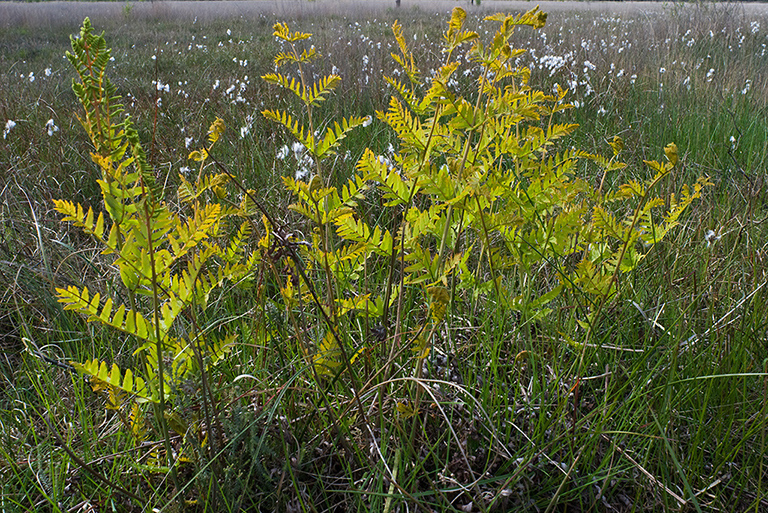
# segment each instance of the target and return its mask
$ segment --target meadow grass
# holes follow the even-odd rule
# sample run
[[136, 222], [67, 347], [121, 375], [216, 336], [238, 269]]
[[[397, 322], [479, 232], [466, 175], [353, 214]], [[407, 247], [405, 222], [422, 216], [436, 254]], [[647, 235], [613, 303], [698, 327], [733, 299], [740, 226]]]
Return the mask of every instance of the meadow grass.
[[[640, 16], [563, 11], [551, 15], [545, 29], [519, 31], [520, 64], [530, 66], [533, 86], [549, 92], [557, 83], [572, 90], [567, 99], [577, 106], [561, 116], [581, 128], [563, 144], [606, 154], [614, 134], [624, 138], [627, 169], [606, 178], [606, 187], [649, 173], [641, 161], [661, 158], [666, 143], [678, 144], [682, 170], [663, 186], [671, 193], [703, 174], [715, 182], [669, 239], [656, 247], [634, 273], [622, 278], [622, 288], [583, 354], [585, 373], [577, 365], [581, 350], [568, 343], [580, 330], [573, 313], [583, 302], [576, 294], [562, 298], [549, 316], [529, 324], [499, 307], [492, 293], [457, 302], [421, 374], [432, 396], [418, 416], [407, 413], [409, 375], [394, 371], [383, 381], [360, 391], [367, 421], [344, 400], [346, 383], [335, 396], [316, 386], [306, 367], [295, 326], [269, 290], [258, 293], [231, 285], [212, 298], [203, 323], [211, 331], [226, 326], [240, 334], [237, 348], [217, 372], [220, 454], [211, 461], [197, 445], [198, 458], [180, 466], [181, 490], [161, 468], [154, 439], [133, 448], [120, 413], [105, 408], [105, 401], [76, 374], [50, 363], [98, 358], [130, 367], [134, 361], [131, 344], [122, 337], [61, 309], [53, 287], [85, 283], [94, 290], [113, 291], [113, 271], [84, 234], [60, 221], [51, 200], [68, 198], [99, 209], [101, 200], [88, 140], [76, 116], [80, 111], [70, 86], [74, 74], [63, 56], [81, 20], [42, 31], [20, 23], [0, 35], [0, 199], [0, 364], [3, 392], [0, 402], [0, 505], [5, 511], [149, 510], [252, 511], [608, 511], [764, 511], [768, 507], [766, 445], [768, 324], [766, 296], [765, 169], [768, 139], [768, 19], [748, 17], [735, 6], [703, 5], [695, 9], [674, 7]], [[160, 184], [177, 187], [179, 173], [191, 174], [187, 153], [203, 144], [209, 124], [219, 115], [229, 128], [216, 154], [284, 222], [300, 233], [308, 228], [285, 209], [291, 198], [278, 180], [302, 169], [288, 136], [259, 115], [264, 108], [297, 108], [292, 98], [258, 78], [274, 69], [272, 58], [281, 48], [270, 33], [277, 20], [313, 34], [312, 42], [324, 56], [313, 71], [316, 75], [337, 71], [344, 81], [320, 112], [328, 120], [384, 109], [392, 93], [381, 77], [398, 73], [389, 55], [395, 48], [390, 25], [399, 17], [423, 71], [436, 70], [441, 59], [440, 38], [448, 13], [394, 10], [311, 16], [288, 12], [235, 19], [157, 17], [136, 19], [126, 10], [95, 28], [105, 30], [116, 61], [111, 75], [141, 135]], [[341, 184], [367, 146], [387, 157], [396, 138], [376, 121], [367, 130], [351, 135], [331, 168]], [[190, 383], [175, 411], [189, 419], [200, 419], [200, 383]], [[484, 36], [490, 26], [470, 10], [468, 24]], [[453, 86], [468, 91], [475, 76], [471, 67]], [[302, 328], [310, 332], [321, 320], [303, 311]], [[360, 374], [391, 366], [370, 358]], [[384, 263], [367, 271], [375, 283], [388, 269]], [[417, 315], [424, 305], [405, 302], [404, 309]], [[367, 342], [388, 352], [387, 339]], [[382, 214], [375, 205], [365, 207], [373, 219]]]

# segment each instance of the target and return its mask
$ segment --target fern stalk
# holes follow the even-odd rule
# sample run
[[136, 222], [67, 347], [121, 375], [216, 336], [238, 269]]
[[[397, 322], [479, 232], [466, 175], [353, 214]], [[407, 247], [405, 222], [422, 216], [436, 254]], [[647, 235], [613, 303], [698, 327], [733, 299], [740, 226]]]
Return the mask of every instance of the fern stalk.
[[[172, 478], [177, 489], [181, 488], [172, 451], [169, 432], [165, 414], [165, 396], [164, 385], [165, 381], [164, 368], [164, 360], [162, 338], [160, 330], [160, 307], [158, 291], [158, 283], [156, 271], [152, 221], [148, 203], [144, 200], [144, 211], [147, 233], [147, 243], [148, 255], [152, 271], [152, 280], [151, 284], [152, 290], [154, 324], [156, 343], [157, 375], [159, 382], [159, 388], [158, 392], [159, 402], [155, 403], [156, 417], [161, 428], [166, 454], [166, 462], [170, 469]], [[146, 190], [142, 180], [142, 189], [146, 195]]]
[[609, 296], [615, 285], [618, 289], [618, 281], [621, 268], [621, 263], [628, 250], [630, 244], [633, 240], [632, 233], [636, 227], [639, 221], [641, 213], [648, 200], [650, 193], [671, 170], [676, 162], [672, 162], [672, 166], [666, 167], [666, 172], [658, 174], [654, 179], [646, 188], [644, 193], [637, 203], [629, 229], [626, 232], [626, 239], [623, 243], [606, 291], [600, 297], [597, 308], [595, 310], [584, 336], [584, 340], [579, 357], [578, 369], [579, 375], [583, 374], [583, 366], [584, 358], [591, 336], [598, 321]]
[[[330, 311], [330, 317], [335, 319], [335, 296], [334, 291], [335, 281], [333, 279], [328, 259], [328, 253], [334, 250], [327, 225], [324, 224], [320, 226], [323, 236], [324, 268], [326, 283], [327, 304]], [[297, 64], [301, 83], [304, 91], [308, 91], [305, 74], [299, 54], [292, 40], [290, 44], [292, 52], [297, 59]], [[313, 153], [318, 180], [327, 187], [330, 187], [331, 176], [324, 177], [320, 159]], [[309, 133], [314, 137], [315, 132], [313, 118], [313, 111], [311, 102], [305, 102], [305, 106], [309, 128]], [[324, 198], [325, 208], [327, 209], [328, 198]]]

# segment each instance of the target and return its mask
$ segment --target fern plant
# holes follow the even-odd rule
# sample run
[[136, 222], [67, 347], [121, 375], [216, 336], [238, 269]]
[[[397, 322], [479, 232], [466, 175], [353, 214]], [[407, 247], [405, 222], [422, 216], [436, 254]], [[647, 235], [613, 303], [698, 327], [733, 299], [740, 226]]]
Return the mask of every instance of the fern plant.
[[[165, 443], [166, 471], [192, 455], [182, 452], [174, 462], [168, 427], [182, 435], [196, 434], [212, 459], [221, 447], [214, 424], [219, 410], [209, 375], [234, 347], [235, 333], [214, 334], [205, 327], [211, 294], [225, 284], [247, 281], [256, 265], [271, 269], [279, 287], [272, 300], [281, 302], [290, 316], [306, 367], [313, 377], [334, 431], [352, 437], [352, 422], [363, 422], [375, 438], [364, 402], [378, 386], [379, 414], [385, 416], [384, 392], [396, 382], [415, 384], [410, 400], [395, 400], [394, 414], [413, 421], [409, 443], [413, 450], [423, 385], [419, 384], [424, 364], [452, 322], [459, 302], [475, 310], [485, 300], [508, 312], [518, 312], [523, 328], [548, 315], [553, 304], [575, 301], [576, 324], [584, 329], [581, 343], [576, 335], [564, 337], [584, 352], [606, 305], [622, 292], [622, 276], [636, 269], [654, 245], [662, 241], [709, 183], [705, 178], [667, 198], [653, 192], [680, 166], [674, 143], [665, 148], [666, 162], [647, 161], [651, 177], [604, 190], [605, 176], [627, 167], [619, 160], [623, 142], [614, 137], [611, 158], [558, 147], [577, 127], [556, 119], [569, 106], [565, 89], [549, 95], [530, 86], [530, 70], [516, 63], [524, 51], [510, 45], [517, 27], [542, 28], [547, 16], [536, 8], [519, 16], [494, 15], [487, 18], [499, 27], [489, 42], [464, 27], [467, 13], [456, 7], [444, 32], [444, 64], [428, 78], [419, 70], [400, 23], [392, 25], [398, 51], [391, 56], [404, 70], [403, 79], [386, 77], [394, 93], [386, 109], [375, 113], [398, 143], [392, 161], [367, 148], [346, 182], [339, 186], [326, 164], [352, 130], [370, 123], [373, 116], [318, 121], [321, 106], [342, 80], [334, 74], [309, 82], [307, 68], [319, 55], [314, 47], [300, 48], [311, 36], [277, 23], [273, 34], [289, 48], [275, 57], [276, 67], [295, 66], [299, 79], [276, 72], [262, 78], [294, 95], [303, 107], [300, 114], [268, 109], [262, 115], [288, 130], [315, 160], [314, 174], [306, 179], [286, 176], [282, 182], [295, 198], [289, 209], [309, 224], [307, 241], [279, 225], [211, 154], [226, 128], [219, 118], [210, 125], [207, 145], [188, 154], [199, 167], [195, 179], [180, 175], [175, 208], [158, 185], [130, 118], [124, 114], [115, 88], [106, 75], [111, 54], [102, 35], [95, 35], [87, 18], [67, 57], [79, 74], [72, 87], [83, 108], [82, 123], [91, 140], [103, 202], [101, 212], [64, 200], [54, 201], [57, 212], [93, 238], [116, 271], [110, 294], [79, 285], [56, 289], [60, 303], [91, 321], [124, 334], [134, 345], [135, 367], [123, 369], [99, 356], [74, 365], [97, 390], [107, 391], [109, 407], [118, 410], [136, 441], [147, 437], [143, 405], [152, 404]], [[175, 408], [185, 382], [201, 380], [205, 425], [187, 422]], [[470, 95], [459, 94], [454, 84], [468, 61], [479, 70]], [[346, 371], [352, 382], [353, 401], [327, 393], [339, 382]], [[266, 234], [251, 248], [252, 220], [260, 213]], [[361, 207], [379, 200], [385, 213], [373, 222]], [[239, 187], [244, 199], [232, 200], [227, 188]], [[363, 461], [362, 443], [349, 452]], [[344, 417], [354, 401], [358, 414]], [[276, 264], [284, 255], [291, 258], [281, 269]], [[307, 330], [311, 316], [323, 322]]]
[[[315, 163], [315, 174], [306, 180], [285, 177], [283, 181], [286, 188], [301, 199], [289, 207], [313, 223], [314, 234], [312, 242], [306, 252], [308, 270], [319, 269], [324, 273], [326, 295], [323, 307], [328, 323], [328, 332], [321, 340], [313, 357], [315, 371], [322, 376], [334, 376], [341, 367], [342, 356], [345, 352], [336, 332], [337, 319], [351, 310], [360, 309], [360, 300], [344, 298], [342, 292], [347, 289], [349, 275], [359, 268], [363, 250], [351, 248], [336, 250], [332, 232], [338, 218], [350, 212], [364, 196], [367, 186], [361, 182], [350, 182], [341, 193], [331, 185], [333, 177], [324, 169], [323, 162], [336, 154], [342, 141], [351, 130], [370, 122], [370, 117], [356, 117], [344, 118], [331, 124], [321, 133], [316, 126], [315, 111], [340, 83], [341, 77], [335, 74], [326, 75], [313, 82], [308, 81], [305, 67], [321, 56], [313, 46], [302, 50], [298, 44], [309, 39], [312, 34], [291, 31], [287, 24], [274, 24], [273, 36], [288, 46], [288, 51], [278, 53], [274, 59], [276, 68], [294, 65], [300, 79], [290, 78], [281, 73], [270, 73], [261, 77], [267, 82], [288, 90], [301, 102], [306, 120], [306, 126], [289, 112], [269, 109], [261, 112], [266, 118], [283, 126], [302, 144]], [[292, 284], [288, 281], [283, 289], [283, 295], [293, 299]], [[313, 352], [307, 345], [305, 352]]]
[[[202, 378], [208, 433], [214, 408], [210, 387], [206, 386], [206, 375], [233, 346], [235, 334], [219, 336], [206, 331], [201, 324], [211, 293], [225, 282], [245, 279], [259, 259], [259, 251], [245, 251], [251, 232], [250, 222], [243, 219], [245, 204], [234, 206], [224, 201], [229, 174], [210, 173], [206, 163], [210, 151], [225, 129], [219, 118], [210, 127], [207, 146], [189, 156], [200, 163], [199, 173], [193, 183], [181, 176], [178, 192], [179, 210], [172, 210], [155, 180], [130, 117], [124, 115], [114, 86], [106, 75], [111, 54], [102, 35], [95, 35], [87, 18], [78, 37], [72, 37], [72, 52], [66, 55], [77, 71], [79, 81], [73, 80], [73, 90], [85, 110], [81, 121], [93, 144], [92, 158], [99, 170], [104, 212], [97, 213], [67, 200], [55, 200], [55, 208], [69, 221], [92, 237], [119, 272], [120, 285], [108, 298], [79, 285], [57, 289], [58, 299], [68, 309], [84, 315], [88, 320], [122, 332], [135, 343], [136, 368], [123, 370], [97, 358], [74, 365], [98, 386], [106, 388], [119, 403], [153, 403], [167, 444], [169, 437], [165, 419], [172, 416], [165, 406], [172, 405], [182, 382]], [[143, 421], [139, 410], [134, 409], [133, 423], [137, 426]], [[234, 237], [227, 232], [234, 221], [236, 227]], [[112, 404], [117, 409], [125, 404]]]
[[[570, 290], [582, 305], [577, 321], [585, 327], [587, 339], [605, 302], [617, 297], [621, 275], [635, 270], [652, 246], [661, 241], [709, 182], [703, 177], [678, 197], [658, 198], [652, 192], [678, 165], [674, 144], [667, 147], [667, 162], [646, 162], [654, 176], [645, 182], [632, 180], [613, 191], [603, 191], [604, 176], [627, 166], [618, 160], [623, 143], [617, 137], [610, 143], [615, 153], [610, 159], [573, 149], [557, 151], [557, 141], [573, 133], [577, 125], [557, 123], [557, 115], [570, 107], [565, 89], [549, 95], [530, 86], [530, 70], [516, 63], [525, 50], [512, 48], [510, 41], [516, 27], [542, 28], [547, 16], [536, 8], [519, 16], [496, 15], [486, 18], [499, 24], [491, 42], [485, 44], [475, 32], [463, 29], [467, 13], [456, 7], [444, 35], [444, 63], [431, 78], [423, 78], [398, 22], [392, 27], [399, 51], [391, 56], [402, 67], [404, 79], [385, 78], [395, 92], [386, 111], [377, 112], [377, 118], [391, 128], [399, 147], [393, 163], [367, 149], [347, 183], [340, 190], [323, 182], [283, 179], [297, 199], [291, 208], [322, 229], [324, 245], [316, 238], [304, 250], [309, 260], [327, 268], [330, 289], [346, 290], [346, 298], [328, 298], [329, 307], [382, 319], [385, 330], [390, 324], [390, 308], [396, 308], [391, 356], [399, 349], [405, 330], [410, 330], [415, 359], [414, 372], [418, 374], [440, 324], [450, 319], [448, 306], [463, 298], [476, 303], [490, 293], [500, 308], [521, 313], [523, 326], [550, 313], [549, 304]], [[357, 207], [371, 187], [379, 189], [385, 207], [401, 219], [395, 229], [368, 222]], [[461, 96], [452, 86], [467, 60], [480, 68], [473, 96]], [[374, 287], [360, 279], [361, 271], [375, 261], [391, 265], [386, 282]], [[302, 89], [285, 78], [267, 77], [301, 96], [308, 111], [324, 89], [319, 86]], [[298, 139], [314, 143], [289, 115], [267, 111], [264, 115], [284, 124]], [[403, 303], [414, 294], [429, 314], [408, 320]], [[592, 166], [603, 179], [593, 184], [581, 177], [584, 166]], [[330, 239], [326, 225], [335, 226], [334, 239]], [[286, 60], [282, 53], [275, 62]]]

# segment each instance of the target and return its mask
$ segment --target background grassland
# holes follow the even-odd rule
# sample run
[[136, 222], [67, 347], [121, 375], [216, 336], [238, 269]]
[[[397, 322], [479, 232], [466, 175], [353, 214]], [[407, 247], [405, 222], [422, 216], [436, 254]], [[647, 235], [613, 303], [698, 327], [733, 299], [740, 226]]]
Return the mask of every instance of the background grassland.
[[[531, 85], [549, 92], [556, 83], [571, 89], [570, 101], [578, 105], [561, 119], [581, 125], [566, 145], [609, 154], [608, 140], [618, 134], [625, 140], [625, 176], [608, 176], [606, 186], [648, 173], [641, 161], [661, 158], [665, 144], [676, 141], [684, 165], [664, 187], [671, 193], [705, 173], [715, 184], [666, 243], [655, 248], [637, 272], [629, 276], [598, 333], [601, 346], [587, 350], [589, 376], [571, 373], [579, 352], [564, 341], [578, 331], [570, 313], [577, 301], [565, 298], [549, 317], [526, 327], [487, 296], [456, 311], [427, 363], [428, 376], [445, 381], [442, 398], [416, 422], [397, 412], [398, 388], [379, 398], [372, 389], [365, 398], [378, 423], [372, 427], [340, 408], [341, 426], [332, 421], [321, 393], [308, 377], [283, 312], [261, 295], [231, 287], [212, 300], [206, 323], [213, 329], [225, 323], [240, 333], [240, 344], [217, 378], [227, 445], [213, 467], [197, 461], [181, 468], [189, 487], [179, 493], [193, 510], [377, 511], [416, 508], [427, 510], [712, 511], [764, 511], [768, 508], [766, 443], [768, 326], [766, 295], [765, 165], [768, 152], [768, 19], [750, 17], [734, 5], [675, 8], [638, 15], [558, 11], [543, 30], [518, 32], [518, 47], [531, 49], [520, 61], [532, 69]], [[133, 360], [126, 340], [61, 310], [52, 288], [74, 283], [109, 291], [111, 271], [86, 237], [58, 220], [51, 199], [68, 198], [99, 209], [100, 194], [70, 82], [74, 74], [63, 57], [81, 20], [40, 30], [31, 23], [8, 27], [0, 37], [0, 123], [15, 122], [0, 141], [0, 375], [0, 505], [8, 511], [72, 511], [89, 504], [98, 509], [142, 510], [74, 462], [64, 444], [90, 468], [144, 499], [147, 510], [166, 505], [176, 492], [146, 458], [149, 448], [124, 453], [127, 436], [119, 419], [79, 377], [38, 358], [21, 341], [25, 336], [52, 359], [83, 361], [94, 356], [126, 366]], [[262, 81], [280, 47], [270, 34], [276, 20], [314, 34], [312, 42], [325, 57], [313, 71], [317, 75], [337, 70], [344, 82], [321, 111], [326, 120], [384, 109], [391, 93], [382, 76], [393, 74], [391, 24], [398, 17], [425, 74], [441, 62], [440, 39], [448, 13], [415, 9], [306, 16], [300, 12], [227, 19], [161, 16], [138, 19], [127, 9], [95, 26], [106, 31], [116, 61], [111, 76], [137, 126], [160, 180], [172, 191], [188, 164], [187, 152], [203, 144], [209, 124], [219, 115], [229, 128], [217, 154], [282, 220], [304, 230], [284, 209], [290, 200], [278, 178], [298, 171], [293, 153], [277, 157], [290, 138], [260, 117], [262, 108], [296, 108], [291, 99]], [[352, 135], [332, 167], [340, 184], [367, 146], [387, 156], [393, 136], [378, 122]], [[193, 419], [199, 409], [192, 382], [188, 402], [177, 410]], [[470, 9], [468, 24], [483, 36], [492, 28]], [[468, 92], [476, 73], [470, 66], [453, 87]], [[361, 455], [377, 451], [379, 465], [363, 466]], [[385, 470], [400, 475], [397, 488], [384, 478]], [[366, 427], [375, 430], [376, 448], [369, 443]]]

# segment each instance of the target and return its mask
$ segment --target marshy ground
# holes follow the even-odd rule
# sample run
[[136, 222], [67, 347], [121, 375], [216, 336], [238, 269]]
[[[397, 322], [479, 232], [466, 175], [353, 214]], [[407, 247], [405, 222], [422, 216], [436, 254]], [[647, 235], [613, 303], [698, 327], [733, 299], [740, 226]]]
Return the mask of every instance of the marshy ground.
[[[263, 118], [263, 109], [299, 109], [289, 96], [259, 78], [274, 71], [273, 55], [284, 49], [271, 34], [275, 22], [313, 33], [311, 42], [324, 57], [311, 68], [315, 76], [337, 72], [343, 81], [318, 112], [323, 122], [385, 110], [394, 91], [382, 76], [404, 77], [389, 55], [398, 49], [390, 28], [398, 18], [424, 77], [434, 77], [443, 58], [441, 36], [454, 1], [354, 2], [350, 1], [256, 2], [0, 3], [0, 349], [0, 505], [10, 511], [140, 510], [173, 504], [196, 511], [221, 510], [424, 511], [768, 511], [768, 328], [767, 305], [768, 23], [765, 4], [676, 4], [633, 2], [543, 2], [547, 26], [515, 33], [514, 46], [528, 50], [516, 64], [530, 68], [530, 86], [549, 93], [562, 86], [572, 106], [557, 121], [581, 125], [555, 149], [577, 148], [610, 156], [615, 135], [622, 139], [625, 168], [601, 177], [584, 165], [577, 177], [608, 190], [632, 179], [649, 179], [645, 160], [664, 160], [667, 143], [676, 142], [680, 164], [657, 191], [667, 199], [703, 175], [714, 183], [681, 219], [680, 224], [623, 279], [586, 344], [582, 313], [592, 308], [577, 290], [557, 297], [546, 316], [504, 310], [494, 289], [459, 289], [448, 320], [438, 329], [428, 358], [421, 362], [409, 348], [391, 360], [391, 339], [372, 322], [349, 323], [345, 335], [359, 355], [361, 415], [354, 409], [349, 379], [330, 385], [313, 374], [299, 337], [318, 334], [319, 316], [308, 305], [286, 309], [277, 283], [290, 274], [282, 264], [258, 277], [256, 288], [227, 286], [209, 300], [205, 330], [230, 329], [239, 335], [237, 345], [207, 384], [222, 420], [217, 432], [227, 443], [210, 466], [204, 456], [179, 465], [188, 489], [175, 489], [161, 463], [157, 425], [148, 421], [142, 444], [125, 424], [130, 412], [116, 411], [78, 375], [50, 364], [98, 358], [130, 368], [136, 341], [61, 309], [54, 288], [81, 284], [109, 294], [123, 294], [113, 263], [79, 230], [62, 222], [51, 200], [66, 198], [103, 211], [98, 175], [70, 85], [75, 74], [63, 56], [86, 15], [106, 37], [115, 59], [109, 73], [138, 129], [154, 172], [175, 209], [181, 176], [191, 179], [198, 172], [187, 156], [206, 142], [208, 126], [219, 116], [228, 127], [214, 154], [303, 241], [312, 241], [312, 227], [286, 208], [294, 200], [281, 179], [304, 177], [305, 154], [288, 133]], [[368, 147], [391, 164], [401, 147], [393, 132], [377, 120], [350, 135], [329, 165], [341, 186]], [[551, 261], [524, 271], [514, 266], [501, 275], [509, 289], [535, 296], [555, 282]], [[483, 15], [528, 10], [536, 4], [485, 0], [479, 7], [466, 4], [468, 26], [487, 39], [496, 28]], [[192, 426], [201, 419], [200, 381], [188, 381], [172, 411]], [[430, 311], [415, 288], [401, 325], [412, 336]], [[372, 193], [358, 206], [368, 220], [392, 227], [397, 217], [383, 217], [383, 197]], [[458, 94], [472, 95], [480, 70], [468, 59], [452, 86]], [[135, 504], [76, 463], [65, 447], [112, 483], [141, 496], [145, 506]], [[407, 380], [419, 375], [433, 381], [422, 410], [408, 410], [417, 394]], [[355, 271], [374, 284], [387, 280], [389, 263], [378, 260], [376, 266]]]

